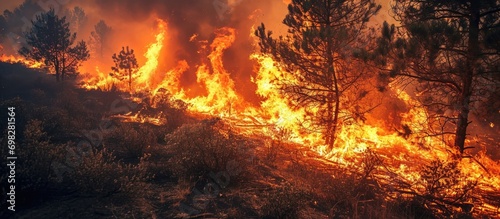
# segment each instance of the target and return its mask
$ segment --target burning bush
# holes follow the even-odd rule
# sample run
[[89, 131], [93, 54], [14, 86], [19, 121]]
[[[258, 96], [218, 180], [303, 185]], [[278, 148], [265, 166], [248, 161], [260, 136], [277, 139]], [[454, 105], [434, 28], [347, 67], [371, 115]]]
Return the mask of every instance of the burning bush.
[[245, 143], [243, 139], [235, 134], [230, 130], [223, 128], [222, 122], [218, 119], [211, 119], [195, 124], [185, 124], [172, 133], [166, 136], [168, 146], [172, 148], [174, 155], [170, 160], [172, 170], [175, 175], [181, 178], [195, 178], [212, 172], [216, 173], [222, 171], [226, 171], [230, 167], [235, 164], [240, 172], [245, 168], [244, 159], [247, 157], [245, 153]]
[[276, 127], [271, 131], [272, 135], [271, 139], [265, 142], [267, 151], [266, 152], [266, 159], [271, 162], [275, 161], [278, 154], [278, 151], [283, 147], [284, 143], [290, 139], [290, 131], [284, 128], [280, 127]]
[[471, 213], [473, 205], [467, 202], [470, 198], [473, 190], [477, 185], [477, 181], [470, 180], [469, 177], [463, 174], [458, 167], [458, 160], [447, 161], [436, 160], [425, 166], [421, 173], [421, 179], [417, 182], [417, 186], [419, 186], [420, 194], [415, 197], [417, 201], [437, 215], [442, 215], [448, 217], [452, 216], [455, 209], [459, 208], [461, 212], [466, 214]]

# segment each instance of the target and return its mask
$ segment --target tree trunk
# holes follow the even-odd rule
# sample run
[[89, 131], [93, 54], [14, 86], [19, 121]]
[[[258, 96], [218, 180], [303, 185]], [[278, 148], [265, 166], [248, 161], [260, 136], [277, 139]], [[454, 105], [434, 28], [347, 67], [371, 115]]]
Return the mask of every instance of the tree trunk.
[[128, 69], [129, 83], [129, 90], [131, 93], [132, 89], [131, 91], [132, 77], [132, 72], [130, 68]]
[[[339, 91], [337, 78], [334, 70], [333, 78], [334, 76], [335, 92], [335, 106], [333, 122], [333, 126], [332, 131], [333, 141], [335, 141], [336, 139], [336, 135], [338, 124], [338, 118], [340, 109], [340, 95]], [[335, 142], [331, 143], [333, 144]]]
[[465, 141], [467, 133], [467, 127], [469, 123], [468, 118], [469, 110], [470, 98], [466, 97], [462, 97], [462, 102], [460, 107], [460, 111], [458, 117], [455, 136], [455, 146], [459, 149], [461, 154], [463, 154], [465, 147]]
[[478, 51], [479, 31], [480, 14], [479, 11], [480, 5], [480, 1], [471, 1], [469, 22], [468, 43], [468, 53], [466, 59], [466, 68], [462, 75], [462, 90], [460, 98], [459, 112], [455, 135], [455, 145], [459, 150], [462, 155], [465, 149], [465, 141], [467, 133], [467, 127], [469, 123], [468, 116], [470, 109], [470, 104], [472, 93], [472, 83], [475, 71]]
[[65, 66], [66, 68], [65, 63], [66, 65], [64, 56], [63, 54], [62, 66], [61, 75], [61, 81], [64, 81], [66, 72]]
[[334, 126], [333, 121], [333, 93], [330, 92], [327, 96], [327, 116], [326, 120], [327, 124], [325, 135], [325, 144], [328, 146], [328, 150], [332, 150], [334, 145], [334, 137], [333, 130]]
[[[330, 150], [332, 150], [334, 146], [336, 138], [336, 134], [338, 123], [338, 118], [340, 103], [339, 96], [338, 83], [334, 66], [334, 55], [331, 35], [332, 33], [328, 33], [327, 42], [327, 80], [329, 91], [327, 101], [328, 119], [326, 143]], [[333, 110], [333, 103], [335, 103], [335, 107]]]
[[58, 61], [57, 61], [53, 63], [55, 64], [54, 65], [56, 73], [56, 81], [59, 82], [60, 80], [60, 69]]

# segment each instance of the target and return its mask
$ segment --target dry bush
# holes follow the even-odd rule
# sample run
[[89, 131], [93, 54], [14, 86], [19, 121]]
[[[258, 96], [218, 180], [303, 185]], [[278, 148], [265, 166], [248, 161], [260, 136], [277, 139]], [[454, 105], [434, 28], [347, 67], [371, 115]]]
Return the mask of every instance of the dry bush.
[[437, 159], [421, 167], [419, 179], [409, 182], [400, 178], [395, 178], [394, 188], [392, 192], [395, 199], [392, 204], [395, 212], [408, 217], [429, 218], [472, 218], [473, 203], [469, 202], [474, 199], [473, 192], [477, 186], [478, 181], [472, 177], [461, 172], [458, 166], [459, 158], [455, 158], [445, 161]]
[[211, 172], [216, 173], [220, 171], [226, 171], [229, 165], [236, 163], [242, 169], [246, 168], [245, 162], [245, 158], [247, 158], [246, 143], [242, 138], [234, 134], [232, 131], [225, 128], [223, 123], [218, 119], [213, 119], [194, 124], [185, 124], [172, 133], [166, 136], [167, 145], [173, 151], [173, 156], [170, 160], [171, 168], [173, 174], [180, 178], [191, 179], [197, 178]]
[[120, 123], [116, 128], [112, 129], [111, 133], [107, 134], [104, 138], [103, 145], [104, 143], [105, 148], [113, 152], [113, 154], [119, 158], [128, 161], [135, 162], [139, 161], [140, 158], [144, 156], [145, 150], [150, 146], [156, 144], [156, 137], [151, 129], [145, 125], [138, 126], [130, 123]]
[[62, 160], [64, 153], [64, 145], [60, 145], [52, 144], [49, 138], [43, 129], [43, 123], [38, 120], [30, 120], [25, 128], [24, 133], [25, 140], [21, 142], [17, 140], [17, 144], [16, 151], [19, 158], [16, 162], [18, 168], [16, 168], [16, 184], [21, 187], [17, 190], [28, 194], [40, 192], [51, 184], [55, 184], [55, 178], [52, 166], [54, 162]]
[[146, 174], [150, 175], [152, 180], [158, 181], [167, 180], [172, 176], [172, 171], [169, 164], [169, 161], [173, 155], [172, 152], [167, 149], [164, 145], [157, 144], [146, 149], [147, 159], [145, 159], [146, 170]]
[[330, 210], [330, 215], [334, 218], [378, 218], [373, 215], [385, 214], [384, 210], [380, 208], [380, 203], [383, 203], [383, 193], [379, 185], [373, 177], [378, 168], [382, 165], [383, 161], [374, 152], [367, 148], [361, 155], [361, 159], [358, 164], [354, 164], [347, 167], [332, 179], [331, 185], [330, 185], [333, 198], [333, 205]]
[[265, 202], [261, 209], [263, 218], [276, 218], [280, 219], [297, 218], [299, 217], [299, 213], [301, 209], [304, 209], [310, 194], [304, 190], [297, 186], [287, 183], [272, 191], [268, 194]]
[[284, 128], [280, 127], [276, 127], [272, 129], [271, 134], [271, 139], [269, 139], [265, 142], [266, 146], [266, 159], [272, 163], [274, 163], [279, 152], [287, 140], [288, 141], [290, 138], [290, 131]]
[[472, 192], [477, 185], [477, 180], [471, 180], [470, 177], [462, 173], [458, 166], [458, 160], [445, 161], [439, 160], [434, 160], [423, 168], [421, 172], [421, 178], [416, 183], [417, 191], [413, 192], [415, 196], [413, 201], [420, 205], [424, 208], [432, 212], [437, 216], [447, 218], [457, 214], [455, 209], [460, 208], [462, 213], [466, 213], [462, 216], [469, 214], [472, 209], [472, 204], [467, 201], [471, 198]]
[[166, 124], [163, 125], [163, 128], [167, 131], [164, 133], [169, 133], [175, 130], [184, 124], [188, 122], [189, 118], [185, 114], [188, 104], [180, 100], [173, 98], [169, 92], [164, 89], [160, 89], [148, 102], [143, 105], [147, 106], [141, 112], [145, 115], [153, 116], [157, 116], [161, 113], [163, 118], [166, 119]]
[[81, 162], [70, 175], [80, 193], [84, 195], [97, 196], [108, 196], [120, 192], [124, 192], [128, 194], [135, 194], [144, 182], [148, 179], [142, 159], [138, 165], [124, 164], [116, 161], [114, 156], [109, 153], [105, 150], [101, 150], [81, 157]]

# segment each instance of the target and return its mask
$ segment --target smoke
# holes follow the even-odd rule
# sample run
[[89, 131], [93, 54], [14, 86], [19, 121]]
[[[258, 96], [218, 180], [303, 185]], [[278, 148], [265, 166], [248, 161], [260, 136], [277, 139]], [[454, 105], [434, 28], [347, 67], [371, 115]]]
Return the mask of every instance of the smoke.
[[[139, 1], [127, 0], [123, 1], [111, 0], [100, 1], [96, 0], [90, 1], [79, 0], [71, 2], [71, 7], [78, 6], [83, 8], [88, 16], [89, 25], [78, 35], [84, 40], [88, 37], [94, 25], [101, 19], [113, 28], [113, 36], [109, 48], [105, 53], [105, 57], [110, 57], [114, 53], [118, 52], [122, 46], [129, 46], [135, 50], [137, 58], [140, 63], [145, 61], [142, 55], [150, 43], [154, 42], [155, 26], [155, 20], [158, 18], [168, 22], [167, 37], [160, 59], [159, 70], [165, 72], [175, 67], [178, 61], [185, 60], [191, 68], [181, 77], [181, 82], [185, 87], [196, 83], [196, 66], [207, 61], [206, 55], [211, 51], [200, 51], [202, 44], [210, 44], [215, 37], [215, 32], [218, 28], [227, 27], [236, 29], [236, 41], [224, 54], [224, 65], [237, 85], [237, 91], [247, 99], [258, 100], [254, 92], [255, 86], [250, 80], [254, 64], [248, 57], [257, 49], [254, 44], [252, 27], [264, 22], [269, 27], [278, 32], [284, 32], [281, 23], [286, 13], [286, 5], [280, 0], [269, 1], [265, 0], [190, 0], [180, 1], [170, 0], [166, 1], [162, 0]], [[112, 65], [111, 60], [105, 60], [104, 65]]]
[[11, 0], [9, 1], [2, 1], [2, 3], [0, 5], [0, 11], [2, 11], [2, 12], [6, 10], [12, 11], [15, 8], [21, 4], [22, 4], [23, 0]]

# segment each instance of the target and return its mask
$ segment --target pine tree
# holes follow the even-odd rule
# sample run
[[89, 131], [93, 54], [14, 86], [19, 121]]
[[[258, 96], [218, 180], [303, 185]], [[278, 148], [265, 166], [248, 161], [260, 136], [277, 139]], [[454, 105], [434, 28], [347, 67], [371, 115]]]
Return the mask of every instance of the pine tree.
[[115, 64], [116, 65], [112, 67], [113, 72], [115, 72], [110, 75], [121, 81], [127, 79], [128, 79], [128, 84], [130, 92], [132, 89], [132, 80], [135, 75], [136, 71], [138, 67], [137, 61], [135, 57], [134, 51], [133, 49], [129, 49], [128, 45], [126, 48], [122, 47], [122, 49], [118, 55], [115, 53], [112, 57]]
[[76, 33], [71, 33], [69, 27], [69, 23], [66, 22], [65, 17], [59, 18], [55, 13], [53, 9], [47, 12], [36, 16], [36, 19], [32, 23], [32, 27], [26, 34], [26, 41], [28, 45], [21, 48], [19, 53], [29, 59], [45, 63], [45, 65], [55, 72], [56, 78], [57, 81], [64, 80], [66, 76], [75, 76], [77, 73], [77, 67], [84, 61], [90, 57], [85, 41], [81, 41], [72, 47], [75, 42], [76, 37]]
[[352, 56], [357, 47], [362, 47], [365, 42], [364, 35], [366, 28], [366, 24], [371, 17], [378, 12], [381, 7], [370, 0], [293, 0], [288, 6], [289, 12], [283, 22], [289, 28], [288, 35], [272, 38], [272, 32], [266, 32], [264, 23], [254, 32], [260, 39], [260, 45], [262, 52], [271, 55], [293, 77], [291, 80], [278, 82], [280, 87], [296, 106], [304, 108], [308, 111], [311, 127], [321, 131], [325, 137], [325, 144], [332, 148], [335, 141], [338, 127], [341, 121], [341, 110], [346, 109], [348, 105], [352, 105], [346, 97], [348, 93], [355, 92], [356, 85], [366, 72], [358, 68]]
[[379, 41], [379, 48], [375, 59], [379, 65], [387, 67], [391, 76], [406, 79], [414, 79], [412, 82], [417, 84], [417, 90], [420, 94], [422, 103], [434, 112], [430, 122], [435, 122], [438, 134], [454, 136], [454, 144], [462, 154], [469, 146], [466, 146], [467, 128], [470, 122], [469, 115], [475, 104], [489, 99], [500, 87], [500, 43], [500, 6], [498, 0], [446, 0], [442, 1], [424, 0], [403, 0], [397, 2], [393, 8], [396, 19], [402, 24], [398, 31], [394, 26], [384, 25], [383, 33]]

